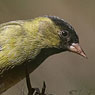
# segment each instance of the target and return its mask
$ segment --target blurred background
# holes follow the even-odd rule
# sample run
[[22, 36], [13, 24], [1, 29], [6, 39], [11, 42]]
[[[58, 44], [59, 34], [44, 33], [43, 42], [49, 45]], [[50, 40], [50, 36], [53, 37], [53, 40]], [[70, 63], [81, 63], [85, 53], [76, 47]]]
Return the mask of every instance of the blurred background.
[[[56, 95], [95, 95], [95, 48], [95, 0], [0, 0], [0, 23], [2, 23], [13, 20], [17, 20], [34, 18], [39, 16], [48, 15], [54, 15], [64, 19], [72, 25], [75, 29], [80, 38], [80, 43], [82, 47], [86, 53], [88, 57], [88, 59], [85, 59], [75, 54], [67, 52], [54, 55], [45, 60], [32, 74], [31, 72], [31, 80], [33, 87], [37, 87], [41, 88], [42, 86], [43, 81], [46, 81], [47, 87], [47, 91], [48, 93], [52, 93]], [[27, 95], [27, 91], [26, 86], [25, 79], [24, 79], [13, 87], [6, 91], [3, 95]], [[72, 92], [74, 93], [69, 93], [73, 90], [76, 90]]]

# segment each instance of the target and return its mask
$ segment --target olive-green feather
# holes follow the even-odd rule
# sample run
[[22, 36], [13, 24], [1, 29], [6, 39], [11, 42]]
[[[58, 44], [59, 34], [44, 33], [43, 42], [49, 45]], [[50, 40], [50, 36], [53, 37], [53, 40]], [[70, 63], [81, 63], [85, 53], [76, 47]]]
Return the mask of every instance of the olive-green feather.
[[29, 20], [15, 21], [10, 22], [3, 24], [0, 25], [0, 49], [1, 47], [0, 56], [0, 74], [2, 74], [7, 67], [7, 69], [12, 68], [17, 65], [21, 64], [27, 59], [31, 59], [35, 58], [38, 53], [39, 53], [42, 48], [55, 47], [57, 47], [59, 44], [60, 39], [59, 38], [57, 34], [58, 27], [55, 27], [54, 23], [48, 18], [44, 17], [40, 17], [33, 20]]
[[[38, 18], [27, 20], [23, 20], [13, 21], [6, 23], [0, 25], [0, 94], [12, 86], [25, 77], [25, 71], [21, 71], [24, 70], [22, 64], [25, 63], [27, 64], [28, 62], [28, 60], [32, 60], [37, 58], [36, 57], [40, 52], [43, 48], [58, 48], [58, 47], [60, 43], [60, 39], [58, 35], [58, 32], [60, 28], [57, 26], [55, 24], [52, 20], [46, 17], [38, 17]], [[34, 65], [35, 64], [39, 64], [37, 62], [35, 63], [30, 63], [28, 64], [33, 64], [33, 66], [36, 68]], [[32, 67], [30, 68], [32, 69]], [[33, 70], [30, 71], [33, 71], [34, 69]], [[16, 73], [17, 71], [17, 75]]]

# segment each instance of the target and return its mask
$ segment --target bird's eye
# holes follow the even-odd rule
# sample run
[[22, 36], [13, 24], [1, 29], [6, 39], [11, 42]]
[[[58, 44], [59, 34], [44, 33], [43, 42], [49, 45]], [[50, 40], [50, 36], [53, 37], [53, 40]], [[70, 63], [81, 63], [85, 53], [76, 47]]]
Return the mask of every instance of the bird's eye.
[[62, 30], [62, 36], [66, 37], [67, 35], [68, 37], [68, 31], [64, 30], [63, 32]]

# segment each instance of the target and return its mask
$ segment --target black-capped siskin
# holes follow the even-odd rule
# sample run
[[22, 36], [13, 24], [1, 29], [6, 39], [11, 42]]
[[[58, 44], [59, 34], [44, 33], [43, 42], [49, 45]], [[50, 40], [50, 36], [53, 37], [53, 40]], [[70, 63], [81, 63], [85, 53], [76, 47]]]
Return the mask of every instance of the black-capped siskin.
[[44, 17], [39, 17], [34, 19], [26, 20], [21, 20], [8, 22], [0, 25], [0, 93], [4, 92], [6, 90], [14, 85], [25, 77], [25, 73], [26, 67], [28, 68], [28, 72], [30, 73], [34, 71], [47, 57], [52, 55], [58, 53], [66, 51], [71, 51], [83, 56], [86, 57], [85, 53], [83, 51], [79, 45], [79, 39], [73, 27], [62, 19], [58, 18], [60, 17], [52, 16], [42, 16]]

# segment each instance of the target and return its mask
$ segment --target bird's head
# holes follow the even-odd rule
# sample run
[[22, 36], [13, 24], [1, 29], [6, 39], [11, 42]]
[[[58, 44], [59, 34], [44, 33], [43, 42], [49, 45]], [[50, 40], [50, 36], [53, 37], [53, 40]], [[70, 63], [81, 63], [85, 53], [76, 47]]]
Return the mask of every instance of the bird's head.
[[59, 26], [59, 30], [57, 32], [60, 39], [60, 43], [59, 48], [64, 50], [73, 52], [78, 54], [86, 58], [87, 58], [83, 50], [80, 46], [79, 44], [79, 40], [78, 36], [75, 31], [73, 27], [62, 19], [58, 18], [60, 17], [52, 16], [46, 16], [53, 21], [58, 28]]

